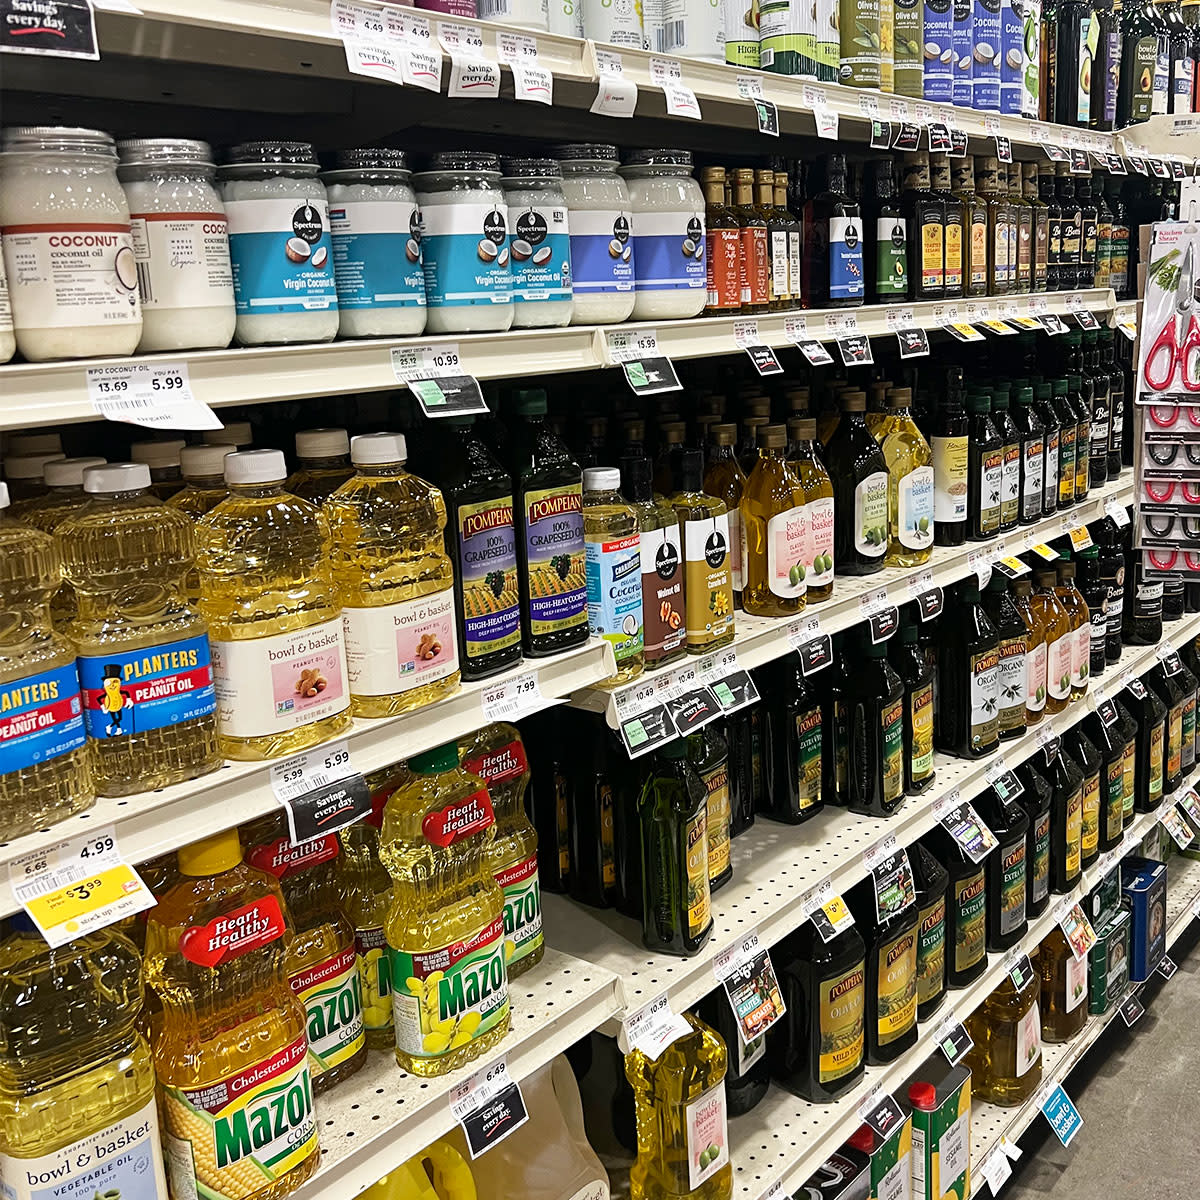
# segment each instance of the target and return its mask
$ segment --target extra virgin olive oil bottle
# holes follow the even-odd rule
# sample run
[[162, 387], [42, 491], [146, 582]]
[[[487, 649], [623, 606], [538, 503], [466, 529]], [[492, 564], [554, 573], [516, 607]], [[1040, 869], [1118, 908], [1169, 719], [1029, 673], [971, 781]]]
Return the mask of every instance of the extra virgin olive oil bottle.
[[848, 805], [851, 811], [877, 817], [888, 817], [897, 811], [905, 800], [904, 727], [905, 688], [899, 676], [887, 661], [887, 643], [872, 644], [868, 636], [862, 644], [857, 670], [851, 678], [847, 694], [848, 726]]
[[919, 841], [909, 846], [908, 851], [916, 888], [916, 904], [918, 912], [917, 980], [918, 1020], [924, 1022], [938, 1009], [945, 998], [947, 989], [946, 923], [949, 873]]
[[915, 1044], [917, 1036], [917, 965], [918, 909], [915, 903], [881, 912], [877, 906], [874, 879], [869, 879], [854, 889], [847, 899], [866, 944], [866, 1051], [868, 1064], [877, 1065], [891, 1062]]
[[994, 787], [988, 787], [974, 801], [979, 815], [998, 840], [1000, 846], [985, 859], [987, 886], [987, 947], [990, 952], [1003, 952], [1020, 942], [1027, 931], [1028, 854], [1029, 815], [1014, 801], [1002, 799]]
[[981, 605], [978, 581], [973, 577], [960, 584], [950, 621], [942, 621], [948, 635], [939, 655], [936, 743], [944, 751], [961, 757], [977, 758], [995, 751], [999, 744], [1000, 668], [998, 632]]
[[1098, 857], [1100, 850], [1100, 834], [1103, 817], [1103, 790], [1102, 758], [1099, 750], [1079, 725], [1071, 727], [1063, 737], [1063, 749], [1080, 769], [1083, 777], [1081, 809], [1081, 865], [1085, 870]]
[[889, 642], [889, 659], [904, 686], [904, 790], [907, 795], [917, 795], [931, 785], [935, 776], [933, 746], [933, 672], [918, 646], [918, 627], [911, 613], [902, 610], [899, 634]]
[[731, 802], [728, 746], [716, 723], [711, 722], [702, 729], [687, 737], [688, 757], [705, 787], [707, 800], [706, 823], [706, 846], [710, 894], [715, 892], [733, 877], [731, 853]]
[[1051, 840], [1053, 788], [1044, 775], [1031, 762], [1027, 761], [1017, 769], [1017, 777], [1023, 789], [1018, 799], [1029, 818], [1027, 837], [1027, 914], [1030, 918], [1042, 915], [1049, 903], [1051, 876], [1051, 863], [1050, 846]]
[[948, 983], [951, 988], [961, 988], [977, 978], [986, 967], [988, 902], [984, 861], [976, 864], [941, 826], [936, 826], [923, 840], [923, 844], [942, 863], [949, 875], [947, 902], [947, 965]]
[[984, 609], [997, 632], [999, 661], [998, 681], [998, 735], [1002, 741], [1022, 737], [1026, 729], [1026, 662], [1029, 638], [1026, 624], [1009, 591], [1007, 578], [995, 568], [983, 596]]
[[1153, 812], [1160, 805], [1164, 792], [1164, 781], [1167, 709], [1158, 696], [1139, 679], [1129, 679], [1121, 699], [1137, 726], [1135, 761], [1135, 791], [1134, 808], [1136, 812]]
[[834, 556], [837, 573], [845, 575], [865, 575], [881, 570], [888, 540], [888, 471], [882, 452], [865, 425], [866, 394], [860, 391], [846, 391], [842, 397], [842, 416], [830, 441], [825, 457], [834, 488], [835, 541]]
[[763, 740], [764, 793], [762, 815], [790, 824], [800, 824], [815, 816], [824, 806], [822, 795], [823, 722], [820, 701], [802, 673], [799, 655], [792, 655], [768, 664], [757, 673], [764, 687]]

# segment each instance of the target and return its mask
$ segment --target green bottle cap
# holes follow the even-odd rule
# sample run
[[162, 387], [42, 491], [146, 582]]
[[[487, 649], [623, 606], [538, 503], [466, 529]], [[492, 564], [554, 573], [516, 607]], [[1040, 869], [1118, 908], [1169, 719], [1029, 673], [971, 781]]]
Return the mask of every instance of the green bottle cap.
[[1068, 389], [1067, 379], [1059, 379], [1053, 381], [1052, 386], [1053, 394], [1055, 398], [1066, 396]]
[[408, 760], [409, 769], [416, 774], [427, 775], [436, 774], [457, 768], [459, 764], [459, 755], [457, 743], [452, 741], [415, 755]]
[[1071, 375], [1067, 377], [1066, 384], [1068, 391], [1076, 392], [1080, 390], [1081, 386], [1081, 377], [1078, 375]]
[[547, 411], [547, 400], [545, 391], [541, 389], [522, 389], [515, 392], [514, 409], [518, 415], [544, 415]]
[[659, 747], [658, 754], [662, 757], [671, 760], [677, 760], [686, 758], [688, 746], [684, 738], [677, 738]]
[[1039, 382], [1034, 385], [1034, 392], [1036, 400], [1049, 400], [1051, 396], [1051, 389], [1049, 383]]
[[974, 393], [967, 396], [966, 405], [968, 412], [977, 413], [986, 413], [991, 411], [991, 398], [985, 393]]

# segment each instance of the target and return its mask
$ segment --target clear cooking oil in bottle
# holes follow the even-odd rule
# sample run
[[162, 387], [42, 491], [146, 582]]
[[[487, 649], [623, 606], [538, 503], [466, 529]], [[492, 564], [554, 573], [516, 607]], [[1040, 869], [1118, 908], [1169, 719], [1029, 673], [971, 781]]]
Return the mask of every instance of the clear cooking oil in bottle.
[[443, 544], [447, 514], [440, 489], [406, 470], [407, 452], [404, 434], [382, 433], [354, 437], [350, 454], [357, 473], [328, 498], [323, 507], [331, 533], [330, 566], [342, 613], [352, 715], [363, 717], [393, 716], [439, 700], [458, 690], [460, 679], [453, 590], [453, 566]]
[[0, 694], [6, 704], [0, 722], [0, 801], [5, 811], [5, 836], [14, 838], [66, 818], [92, 805], [95, 796], [73, 644], [52, 629], [49, 605], [62, 580], [59, 550], [50, 535], [9, 516], [8, 486], [0, 482]]
[[152, 494], [149, 468], [141, 462], [90, 468], [84, 475], [84, 489], [92, 502], [59, 525], [57, 533], [65, 574], [77, 596], [78, 614], [65, 631], [75, 644], [86, 725], [91, 742], [93, 774], [98, 794], [117, 796], [156, 789], [199, 776], [220, 767], [213, 666], [206, 622], [183, 596], [184, 578], [194, 559], [193, 524], [183, 515], [170, 510]]
[[296, 467], [286, 481], [285, 488], [288, 492], [319, 505], [355, 474], [355, 468], [351, 465], [350, 440], [346, 430], [341, 428], [316, 428], [299, 432], [295, 434]]
[[286, 493], [283, 487], [286, 471], [283, 453], [273, 450], [231, 453], [225, 460], [225, 477], [231, 493], [197, 524], [197, 566], [200, 573], [201, 610], [209, 624], [217, 696], [221, 750], [228, 759], [254, 761], [290, 755], [345, 731], [350, 725], [350, 701], [340, 608], [329, 565], [330, 539], [328, 520], [314, 504]]
[[224, 459], [235, 450], [232, 446], [197, 445], [185, 447], [180, 452], [180, 466], [184, 487], [172, 495], [167, 502], [167, 507], [184, 513], [197, 521], [229, 495], [224, 476]]
[[163, 1005], [151, 1035], [163, 1124], [173, 1147], [169, 1165], [173, 1197], [202, 1195], [212, 1200], [281, 1200], [315, 1173], [320, 1156], [309, 1066], [304, 1007], [289, 984], [285, 959], [291, 936], [285, 903], [277, 879], [245, 862], [237, 830], [227, 830], [180, 849], [177, 860], [182, 880], [161, 897], [147, 920], [145, 975]]
[[803, 484], [786, 460], [787, 433], [784, 425], [767, 425], [758, 430], [758, 457], [747, 482], [740, 506], [745, 542], [743, 608], [750, 614], [769, 616], [793, 615], [803, 610], [806, 600], [806, 578], [812, 564], [808, 556], [809, 536], [807, 498]]
[[497, 1046], [511, 1026], [504, 942], [503, 893], [492, 872], [491, 847], [496, 837], [494, 812], [486, 784], [461, 766], [457, 745], [449, 743], [409, 759], [410, 773], [386, 803], [380, 839], [380, 858], [393, 880], [393, 897], [386, 930], [391, 967], [397, 1062], [406, 1070], [421, 1077], [440, 1076]]
[[110, 1199], [166, 1200], [155, 1093], [155, 1077], [149, 1049], [137, 1026], [142, 1006], [141, 962], [135, 946], [113, 928], [89, 933], [58, 949], [50, 949], [24, 912], [8, 918], [8, 934], [0, 945], [0, 1190], [13, 1200], [42, 1200], [53, 1195], [94, 1196]]

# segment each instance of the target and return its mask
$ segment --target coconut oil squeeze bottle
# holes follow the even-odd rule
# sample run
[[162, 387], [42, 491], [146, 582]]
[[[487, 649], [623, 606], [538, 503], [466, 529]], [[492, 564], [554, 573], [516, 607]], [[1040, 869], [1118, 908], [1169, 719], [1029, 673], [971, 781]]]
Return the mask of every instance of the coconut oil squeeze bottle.
[[804, 417], [788, 421], [789, 443], [787, 457], [790, 465], [804, 488], [807, 513], [806, 520], [809, 541], [806, 550], [806, 604], [817, 604], [832, 597], [834, 570], [834, 490], [828, 471], [817, 457], [813, 447], [816, 431], [816, 419]]
[[685, 619], [688, 653], [706, 653], [732, 643], [735, 634], [731, 566], [731, 530], [725, 503], [701, 490], [703, 455], [699, 450], [683, 450], [680, 461], [680, 490], [669, 500], [678, 518], [683, 544], [685, 571]]
[[937, 726], [935, 737], [939, 747], [948, 753], [967, 758], [977, 758], [995, 751], [999, 745], [1000, 674], [999, 634], [981, 605], [977, 579], [971, 578], [959, 585], [948, 637], [939, 657]]
[[888, 514], [888, 473], [883, 454], [865, 424], [866, 395], [859, 391], [848, 391], [842, 396], [842, 417], [830, 441], [826, 457], [834, 489], [835, 547], [834, 554], [838, 571], [844, 575], [864, 575], [880, 571], [887, 546]]
[[808, 514], [805, 490], [786, 460], [786, 428], [781, 425], [767, 425], [758, 431], [759, 455], [746, 484], [740, 506], [745, 542], [743, 608], [748, 613], [765, 616], [789, 616], [804, 610], [809, 547]]
[[934, 508], [934, 541], [938, 546], [958, 546], [964, 544], [968, 534], [969, 458], [969, 419], [963, 408], [963, 374], [961, 366], [947, 368], [945, 393], [938, 405], [931, 440], [935, 485]]
[[513, 439], [513, 471], [518, 569], [522, 594], [521, 626], [524, 654], [535, 657], [556, 653], [588, 640], [587, 590], [582, 509], [582, 477], [580, 467], [546, 420], [546, 395], [540, 388], [518, 391], [514, 409], [521, 419]]

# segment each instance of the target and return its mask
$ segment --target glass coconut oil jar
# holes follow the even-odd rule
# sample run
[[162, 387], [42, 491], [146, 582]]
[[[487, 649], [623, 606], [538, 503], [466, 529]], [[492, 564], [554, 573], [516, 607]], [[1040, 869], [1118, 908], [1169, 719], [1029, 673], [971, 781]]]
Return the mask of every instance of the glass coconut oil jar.
[[146, 352], [201, 348], [225, 348], [233, 338], [236, 319], [225, 210], [214, 184], [215, 170], [207, 142], [181, 139], [135, 139], [118, 143], [118, 175], [129, 203], [144, 327], [138, 349]]
[[339, 320], [327, 197], [313, 146], [301, 141], [248, 142], [234, 147], [218, 175], [228, 222], [237, 316], [236, 338], [243, 345], [330, 341], [338, 334]]
[[116, 174], [117, 155], [113, 139], [101, 131], [64, 127], [20, 127], [6, 130], [0, 162], [0, 220], [17, 347], [29, 361], [132, 354], [143, 331], [129, 209]]

